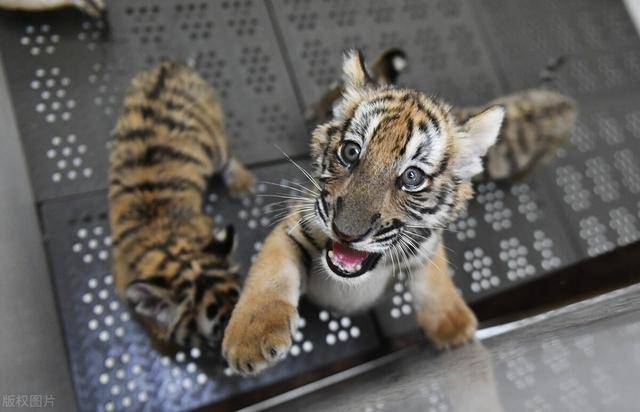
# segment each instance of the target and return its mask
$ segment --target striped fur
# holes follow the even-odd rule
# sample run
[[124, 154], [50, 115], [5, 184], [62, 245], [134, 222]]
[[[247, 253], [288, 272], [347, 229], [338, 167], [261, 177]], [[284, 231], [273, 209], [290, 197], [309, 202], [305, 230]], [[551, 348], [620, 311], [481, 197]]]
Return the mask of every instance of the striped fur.
[[115, 141], [110, 158], [109, 189], [110, 220], [113, 240], [113, 267], [118, 292], [133, 308], [157, 340], [182, 345], [204, 346], [219, 343], [223, 325], [238, 297], [235, 268], [230, 259], [233, 242], [233, 229], [229, 227], [214, 236], [211, 219], [203, 213], [203, 196], [209, 177], [216, 173], [223, 173], [232, 193], [240, 196], [253, 186], [253, 176], [230, 156], [223, 127], [222, 114], [212, 89], [193, 71], [180, 63], [166, 62], [134, 78], [125, 98], [123, 111], [115, 130]]
[[[550, 161], [561, 146], [569, 141], [574, 128], [577, 115], [577, 106], [574, 100], [557, 92], [544, 88], [535, 88], [511, 94], [491, 101], [487, 106], [502, 105], [505, 109], [504, 123], [496, 144], [487, 152], [483, 177], [488, 180], [516, 180], [524, 178], [538, 165]], [[454, 115], [461, 121], [476, 113], [482, 111], [484, 107], [454, 109]]]
[[348, 53], [344, 63], [345, 89], [341, 99], [334, 109], [332, 120], [314, 130], [311, 150], [315, 165], [313, 185], [301, 193], [289, 216], [276, 227], [266, 240], [251, 270], [243, 292], [227, 327], [222, 351], [232, 368], [246, 374], [256, 373], [282, 359], [291, 343], [290, 335], [296, 326], [298, 299], [303, 292], [319, 304], [339, 312], [352, 313], [371, 308], [391, 283], [399, 269], [411, 276], [417, 318], [429, 338], [438, 346], [458, 345], [473, 336], [477, 321], [450, 281], [441, 232], [466, 206], [473, 193], [471, 178], [482, 171], [482, 158], [497, 136], [505, 112], [501, 106], [490, 107], [460, 124], [447, 104], [415, 91], [377, 83], [368, 73], [359, 52]]
[[[496, 144], [489, 150], [484, 160], [485, 166], [484, 171], [476, 179], [494, 180], [521, 179], [527, 176], [537, 165], [549, 161], [562, 146], [569, 140], [574, 128], [577, 115], [576, 101], [553, 90], [549, 86], [554, 81], [557, 71], [563, 66], [565, 59], [561, 57], [550, 61], [541, 73], [539, 86], [497, 98], [482, 106], [474, 107], [453, 107], [452, 112], [460, 123], [473, 115], [481, 112], [487, 108], [499, 105], [505, 108], [505, 120]], [[398, 77], [405, 68], [407, 63], [405, 54], [399, 49], [391, 49], [382, 53], [372, 66], [372, 78], [380, 85], [395, 84]], [[342, 82], [331, 86], [323, 96], [312, 107], [306, 118], [314, 125], [326, 123], [331, 119], [333, 106], [339, 101], [344, 90]]]

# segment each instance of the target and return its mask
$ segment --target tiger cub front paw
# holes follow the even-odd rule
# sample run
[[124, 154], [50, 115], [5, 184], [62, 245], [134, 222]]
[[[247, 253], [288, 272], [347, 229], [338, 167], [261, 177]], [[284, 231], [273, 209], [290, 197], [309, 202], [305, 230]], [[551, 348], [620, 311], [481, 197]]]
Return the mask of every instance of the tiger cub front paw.
[[246, 375], [253, 375], [278, 362], [286, 356], [292, 343], [292, 335], [297, 328], [299, 320], [297, 309], [293, 306], [283, 301], [272, 301], [262, 304], [250, 302], [251, 308], [245, 307], [250, 304], [243, 305], [239, 303], [232, 315], [224, 334], [222, 352], [231, 369], [238, 373]]
[[431, 311], [426, 311], [417, 315], [418, 322], [422, 327], [428, 339], [439, 349], [458, 346], [472, 339], [477, 329], [477, 320], [474, 314], [464, 301], [458, 296], [447, 304]]

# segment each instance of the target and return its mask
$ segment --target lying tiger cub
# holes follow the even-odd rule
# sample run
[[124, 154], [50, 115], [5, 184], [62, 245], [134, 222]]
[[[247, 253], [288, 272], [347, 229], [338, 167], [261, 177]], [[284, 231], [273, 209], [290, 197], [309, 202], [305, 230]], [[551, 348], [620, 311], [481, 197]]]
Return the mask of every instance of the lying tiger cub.
[[214, 92], [196, 72], [182, 63], [167, 61], [149, 70], [139, 73], [132, 81], [125, 98], [123, 110], [115, 129], [116, 139], [110, 156], [109, 189], [110, 221], [113, 239], [113, 270], [118, 293], [132, 308], [149, 331], [155, 343], [162, 348], [176, 346], [219, 347], [223, 328], [239, 295], [237, 284], [238, 270], [231, 257], [234, 240], [232, 226], [213, 235], [213, 221], [203, 212], [203, 198], [210, 176], [216, 173], [221, 174], [231, 194], [237, 196], [247, 195], [256, 181], [252, 174], [231, 155], [223, 124], [222, 111]]
[[439, 347], [460, 345], [473, 337], [478, 322], [450, 279], [442, 236], [443, 229], [458, 216], [473, 195], [471, 178], [482, 171], [482, 158], [495, 142], [505, 114], [501, 106], [490, 107], [459, 124], [449, 105], [418, 92], [375, 82], [368, 73], [359, 52], [351, 51], [346, 55], [343, 67], [345, 88], [342, 99], [335, 107], [332, 120], [316, 128], [313, 134], [311, 149], [317, 179], [306, 198], [294, 207], [290, 216], [279, 224], [267, 238], [251, 270], [243, 291], [225, 332], [223, 354], [232, 369], [242, 374], [255, 374], [282, 359], [288, 351], [298, 322], [298, 302], [303, 293], [319, 304], [342, 313], [362, 312], [375, 304], [391, 283], [400, 264], [411, 276], [417, 319], [428, 337]]

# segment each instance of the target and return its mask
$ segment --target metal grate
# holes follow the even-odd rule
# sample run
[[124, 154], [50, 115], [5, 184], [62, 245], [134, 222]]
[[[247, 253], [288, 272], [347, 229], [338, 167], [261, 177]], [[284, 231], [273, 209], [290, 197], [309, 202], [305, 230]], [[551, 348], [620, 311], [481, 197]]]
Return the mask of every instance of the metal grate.
[[[343, 317], [305, 303], [302, 314], [306, 321], [286, 362], [255, 380], [226, 376], [223, 366], [198, 351], [167, 357], [152, 350], [145, 334], [115, 297], [109, 266], [109, 241], [105, 196], [108, 149], [124, 91], [133, 73], [171, 56], [189, 61], [216, 89], [223, 103], [231, 146], [241, 159], [252, 164], [274, 161], [273, 165], [254, 169], [262, 180], [276, 182], [303, 177], [283, 161], [275, 143], [293, 156], [307, 153], [308, 134], [303, 125], [300, 105], [309, 106], [337, 77], [341, 48], [358, 46], [370, 57], [389, 47], [403, 47], [411, 60], [403, 84], [440, 95], [455, 104], [476, 104], [510, 90], [536, 85], [539, 72], [550, 57], [568, 55], [568, 65], [559, 73], [558, 86], [580, 101], [579, 125], [569, 145], [560, 151], [553, 162], [524, 181], [508, 185], [481, 183], [467, 214], [449, 227], [446, 236], [453, 279], [468, 301], [475, 302], [575, 262], [638, 241], [640, 234], [640, 172], [637, 149], [640, 136], [640, 113], [637, 108], [640, 72], [639, 40], [621, 4], [595, 0], [486, 2], [481, 4], [447, 0], [364, 1], [312, 0], [130, 1], [109, 2], [110, 31], [106, 36], [100, 24], [72, 11], [35, 14], [0, 12], [0, 46], [34, 189], [39, 204], [80, 407], [87, 410], [165, 410], [190, 409], [278, 383], [380, 348], [381, 340], [417, 331], [405, 276], [401, 273], [390, 294], [373, 313], [354, 318]], [[207, 196], [207, 211], [218, 225], [233, 223], [240, 234], [238, 257], [245, 271], [270, 228], [269, 206], [262, 196], [235, 202], [216, 189]], [[272, 192], [272, 186], [261, 184], [258, 192]]]

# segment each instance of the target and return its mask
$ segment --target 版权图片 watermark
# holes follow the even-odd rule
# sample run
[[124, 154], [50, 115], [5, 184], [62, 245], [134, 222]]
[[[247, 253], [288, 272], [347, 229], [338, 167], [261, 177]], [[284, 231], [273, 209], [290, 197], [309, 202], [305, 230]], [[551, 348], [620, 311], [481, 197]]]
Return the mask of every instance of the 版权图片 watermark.
[[0, 405], [3, 408], [54, 408], [55, 396], [52, 394], [1, 394]]

